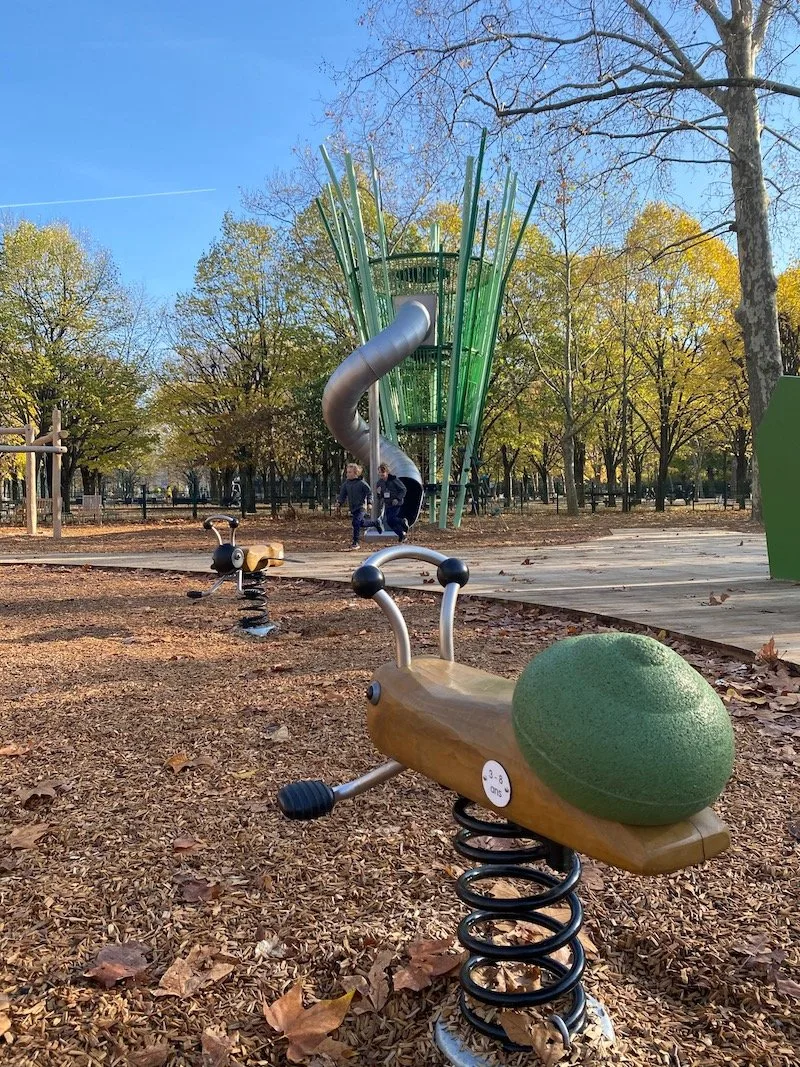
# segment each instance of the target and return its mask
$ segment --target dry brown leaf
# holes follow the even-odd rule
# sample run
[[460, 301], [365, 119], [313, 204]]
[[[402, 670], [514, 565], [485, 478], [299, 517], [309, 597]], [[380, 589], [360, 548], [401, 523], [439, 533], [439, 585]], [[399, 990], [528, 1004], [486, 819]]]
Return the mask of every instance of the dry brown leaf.
[[11, 1030], [11, 1018], [4, 1012], [0, 1012], [0, 1037], [1, 1037]]
[[396, 992], [406, 988], [412, 991], [420, 991], [431, 984], [433, 978], [451, 973], [460, 967], [469, 955], [465, 952], [454, 954], [449, 951], [453, 946], [454, 938], [447, 939], [435, 940], [418, 940], [407, 946], [406, 951], [410, 959], [410, 963], [396, 972], [393, 977], [393, 987]]
[[566, 1058], [569, 1053], [565, 1047], [561, 1036], [555, 1028], [546, 1023], [540, 1021], [535, 1023], [531, 1030], [530, 1041], [531, 1047], [539, 1058], [542, 1067], [552, 1067]]
[[12, 849], [27, 849], [34, 848], [38, 842], [40, 838], [47, 834], [51, 828], [51, 824], [47, 823], [32, 823], [20, 826], [14, 829], [5, 839], [5, 844]]
[[290, 734], [288, 728], [284, 725], [275, 725], [266, 727], [263, 736], [265, 740], [280, 743], [286, 742], [290, 740]]
[[775, 985], [777, 992], [796, 1000], [800, 1000], [800, 983], [792, 979], [779, 976], [775, 981]]
[[516, 1012], [503, 1010], [499, 1013], [498, 1020], [503, 1029], [510, 1040], [524, 1047], [531, 1046], [531, 1032], [534, 1020], [529, 1016]]
[[711, 592], [709, 598], [709, 605], [719, 605], [725, 602], [729, 598], [729, 594], [725, 593], [722, 593], [718, 596]]
[[327, 1036], [315, 1049], [315, 1054], [312, 1060], [308, 1061], [310, 1067], [329, 1067], [330, 1063], [342, 1063], [353, 1058], [354, 1050], [347, 1044]]
[[256, 960], [271, 959], [281, 959], [286, 957], [288, 950], [286, 945], [276, 936], [265, 937], [259, 939], [255, 946], [254, 953]]
[[756, 659], [768, 664], [777, 664], [780, 659], [780, 655], [775, 644], [774, 636], [760, 648], [756, 654]]
[[190, 854], [205, 848], [207, 843], [203, 840], [188, 835], [176, 838], [173, 842], [173, 852], [183, 854]]
[[129, 1053], [127, 1059], [128, 1067], [162, 1067], [166, 1063], [172, 1052], [171, 1047], [167, 1044], [159, 1044]]
[[84, 972], [84, 976], [96, 979], [104, 988], [109, 989], [119, 981], [136, 976], [146, 970], [149, 966], [146, 956], [149, 947], [141, 943], [132, 941], [104, 946], [98, 953], [93, 967]]
[[370, 1010], [378, 1012], [384, 1007], [389, 997], [390, 989], [386, 971], [394, 956], [394, 950], [385, 950], [378, 953], [374, 960], [366, 977], [362, 975], [354, 975], [343, 978], [342, 983], [347, 990], [353, 990], [359, 994], [362, 1001], [353, 1008], [353, 1014], [362, 1014]]
[[336, 1055], [340, 1055], [348, 1046], [340, 1047], [340, 1042], [332, 1042], [326, 1048], [322, 1047], [329, 1034], [340, 1026], [348, 1010], [354, 994], [353, 989], [337, 999], [319, 1001], [307, 1009], [302, 1006], [302, 981], [297, 981], [286, 993], [271, 1005], [263, 1004], [263, 1011], [267, 1024], [288, 1039], [287, 1059], [294, 1063], [303, 1062], [312, 1052], [322, 1052], [331, 1056], [331, 1050], [336, 1049]]
[[176, 959], [162, 976], [157, 989], [153, 990], [153, 996], [177, 996], [183, 998], [191, 997], [200, 990], [224, 979], [235, 969], [235, 962], [229, 957], [218, 952], [216, 948], [204, 946], [194, 946], [187, 957]]
[[605, 877], [599, 866], [588, 860], [582, 860], [582, 867], [581, 884], [587, 888], [594, 891], [602, 891], [605, 887]]
[[164, 765], [172, 770], [174, 774], [179, 774], [182, 770], [200, 767], [209, 767], [214, 765], [214, 761], [210, 757], [202, 755], [197, 757], [190, 757], [186, 752], [179, 752], [170, 757], [166, 760]]
[[0, 747], [0, 757], [19, 757], [29, 754], [32, 750], [32, 745], [23, 745], [12, 742]]
[[209, 1027], [204, 1030], [201, 1038], [202, 1060], [203, 1067], [228, 1067], [233, 1044], [231, 1040], [223, 1030]]
[[213, 883], [201, 878], [197, 878], [190, 876], [179, 876], [176, 880], [180, 888], [182, 900], [192, 903], [208, 901], [218, 899], [221, 889], [219, 883]]
[[43, 780], [30, 787], [26, 787], [18, 789], [18, 795], [21, 805], [25, 808], [30, 808], [35, 807], [38, 800], [53, 800], [64, 787], [64, 783], [53, 780]]

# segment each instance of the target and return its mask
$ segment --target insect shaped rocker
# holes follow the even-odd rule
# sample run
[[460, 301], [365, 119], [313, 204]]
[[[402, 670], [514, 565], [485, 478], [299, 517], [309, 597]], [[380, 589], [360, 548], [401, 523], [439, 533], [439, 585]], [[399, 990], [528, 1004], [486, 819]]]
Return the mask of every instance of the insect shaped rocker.
[[[468, 1023], [512, 1051], [523, 1051], [495, 1020], [496, 1011], [542, 1008], [567, 1047], [591, 1014], [611, 1038], [614, 1030], [603, 1007], [582, 990], [585, 955], [579, 937], [583, 911], [576, 890], [582, 871], [578, 853], [637, 875], [663, 875], [715, 858], [731, 844], [728, 829], [709, 806], [722, 792], [733, 768], [733, 732], [727, 711], [710, 685], [683, 658], [658, 641], [639, 635], [611, 632], [564, 638], [537, 655], [515, 681], [455, 662], [453, 632], [457, 595], [470, 576], [466, 563], [426, 548], [402, 545], [377, 551], [351, 575], [356, 595], [377, 601], [395, 637], [395, 661], [380, 666], [366, 692], [369, 735], [389, 761], [351, 782], [333, 787], [321, 781], [300, 781], [281, 788], [277, 803], [287, 818], [312, 819], [330, 813], [338, 801], [355, 796], [410, 768], [458, 795], [452, 811], [459, 828], [453, 843], [458, 854], [479, 864], [456, 879], [456, 894], [471, 910], [458, 927], [458, 938], [470, 955], [461, 969], [460, 1008]], [[443, 590], [439, 626], [439, 657], [412, 656], [408, 630], [400, 610], [386, 590], [382, 566], [404, 558], [434, 564]], [[438, 1047], [452, 1064], [481, 1064], [440, 1020], [435, 1031]], [[512, 983], [514, 991], [495, 979], [502, 964], [535, 973], [538, 980]], [[492, 895], [492, 887], [505, 878], [526, 886], [522, 896]], [[525, 928], [524, 936], [497, 935], [498, 925]]]
[[[238, 518], [226, 515], [214, 515], [203, 521], [203, 529], [212, 531], [217, 538], [218, 544], [212, 555], [211, 569], [220, 576], [206, 591], [193, 590], [186, 594], [190, 599], [201, 599], [214, 595], [227, 580], [235, 582], [238, 593], [248, 602], [242, 609], [244, 613], [239, 620], [239, 628], [248, 636], [265, 637], [277, 631], [278, 625], [270, 620], [266, 603], [265, 572], [268, 568], [282, 566], [284, 561], [284, 545], [280, 542], [268, 542], [248, 547], [236, 544], [236, 532], [241, 522]], [[230, 541], [225, 541], [215, 523], [227, 523], [230, 533]]]

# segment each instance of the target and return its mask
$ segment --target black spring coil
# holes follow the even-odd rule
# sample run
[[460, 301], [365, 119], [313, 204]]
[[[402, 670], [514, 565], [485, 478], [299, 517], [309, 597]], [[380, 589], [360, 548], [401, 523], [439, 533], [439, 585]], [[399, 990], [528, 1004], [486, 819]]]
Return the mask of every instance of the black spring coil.
[[246, 630], [269, 626], [270, 619], [266, 601], [265, 574], [261, 572], [244, 572], [242, 576], [242, 594], [248, 603], [239, 610], [249, 613], [242, 615], [239, 621], [239, 625]]
[[[569, 849], [539, 837], [510, 822], [485, 821], [466, 811], [473, 803], [461, 797], [454, 803], [453, 816], [461, 828], [454, 839], [455, 850], [462, 856], [482, 864], [457, 878], [456, 891], [459, 899], [474, 910], [459, 924], [458, 939], [470, 955], [461, 970], [460, 1011], [478, 1031], [501, 1042], [508, 1051], [526, 1051], [525, 1047], [510, 1041], [502, 1027], [479, 1014], [467, 998], [490, 1007], [515, 1010], [544, 1005], [568, 998], [566, 1010], [548, 1016], [559, 1031], [565, 1046], [569, 1048], [571, 1035], [584, 1028], [586, 1016], [586, 997], [581, 983], [586, 957], [577, 935], [583, 922], [582, 907], [574, 890], [581, 878], [580, 858]], [[543, 982], [540, 988], [516, 992], [500, 992], [477, 980], [475, 974], [485, 968], [494, 971], [501, 962], [516, 963], [527, 969], [538, 968]], [[475, 932], [483, 924], [490, 928], [495, 922], [522, 923], [543, 929], [545, 936], [531, 944], [503, 944]], [[540, 890], [524, 897], [502, 898], [478, 892], [475, 885], [500, 879], [522, 880]], [[531, 845], [494, 850], [472, 843], [472, 839], [481, 837], [535, 842]], [[571, 916], [566, 923], [541, 911], [561, 904], [570, 907]], [[553, 958], [553, 954], [566, 946], [570, 952], [569, 965]], [[530, 865], [543, 862], [559, 875]]]

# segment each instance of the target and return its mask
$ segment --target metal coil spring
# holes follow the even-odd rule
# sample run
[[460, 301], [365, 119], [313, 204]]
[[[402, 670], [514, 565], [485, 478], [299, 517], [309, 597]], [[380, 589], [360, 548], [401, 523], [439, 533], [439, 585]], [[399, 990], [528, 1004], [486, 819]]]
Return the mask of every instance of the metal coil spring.
[[[565, 1010], [548, 1016], [568, 1049], [571, 1036], [585, 1026], [586, 998], [581, 983], [586, 957], [577, 936], [583, 921], [581, 905], [574, 890], [580, 880], [581, 862], [574, 852], [509, 822], [486, 821], [467, 812], [472, 802], [460, 797], [454, 804], [453, 815], [460, 828], [453, 842], [459, 855], [482, 864], [457, 878], [456, 891], [459, 899], [474, 910], [459, 924], [458, 939], [470, 955], [461, 970], [460, 1009], [467, 1020], [480, 1032], [501, 1042], [508, 1051], [527, 1051], [510, 1040], [501, 1026], [478, 1014], [469, 999], [495, 1009], [517, 1010], [545, 1005], [569, 998]], [[478, 980], [477, 973], [485, 969], [496, 971], [503, 962], [514, 963], [529, 971], [538, 967], [542, 983], [540, 988], [511, 992], [497, 990]], [[503, 944], [475, 931], [482, 925], [489, 927], [498, 922], [524, 924], [540, 928], [545, 936], [531, 944]], [[522, 897], [504, 898], [477, 891], [479, 884], [504, 879], [512, 879], [526, 882], [541, 890]], [[475, 837], [535, 842], [531, 845], [495, 850], [472, 843]], [[541, 910], [561, 904], [570, 907], [570, 918], [565, 923]], [[570, 953], [569, 965], [553, 958], [553, 954], [566, 946]], [[555, 874], [530, 865], [544, 862]]]
[[271, 622], [266, 602], [266, 591], [265, 587], [266, 577], [262, 572], [244, 572], [242, 576], [242, 596], [249, 602], [239, 610], [249, 613], [241, 616], [239, 620], [239, 627], [249, 634], [255, 636], [266, 636], [276, 630], [277, 626]]

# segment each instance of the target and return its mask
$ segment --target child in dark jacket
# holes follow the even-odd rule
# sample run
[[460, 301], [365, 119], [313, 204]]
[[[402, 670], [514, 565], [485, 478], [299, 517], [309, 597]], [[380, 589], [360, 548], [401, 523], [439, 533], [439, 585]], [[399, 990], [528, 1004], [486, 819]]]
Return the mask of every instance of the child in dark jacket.
[[379, 466], [380, 478], [376, 487], [376, 493], [384, 508], [384, 524], [395, 532], [399, 542], [405, 541], [407, 536], [408, 523], [402, 516], [402, 507], [406, 494], [406, 487], [402, 481], [391, 473], [387, 464], [383, 463]]
[[351, 550], [358, 549], [362, 529], [369, 528], [376, 528], [380, 534], [383, 530], [383, 524], [380, 519], [372, 520], [366, 518], [366, 508], [372, 503], [372, 495], [369, 485], [362, 479], [362, 468], [356, 464], [351, 464], [346, 465], [346, 479], [342, 484], [338, 495], [337, 502], [340, 506], [347, 502], [350, 510], [353, 528]]

